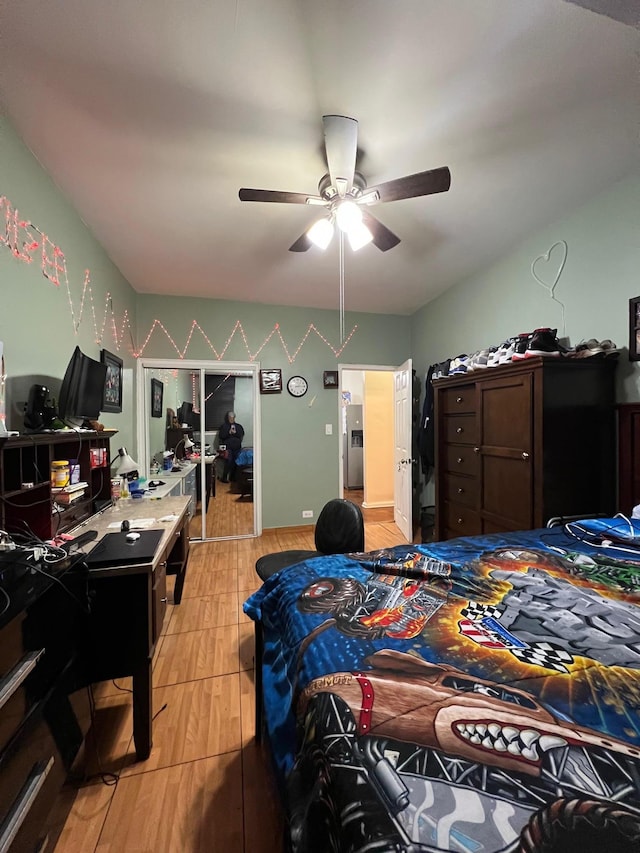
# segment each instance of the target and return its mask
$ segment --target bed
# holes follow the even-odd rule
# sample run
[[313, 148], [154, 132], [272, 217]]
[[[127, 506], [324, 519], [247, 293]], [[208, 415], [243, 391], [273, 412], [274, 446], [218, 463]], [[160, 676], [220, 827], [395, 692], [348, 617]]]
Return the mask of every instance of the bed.
[[425, 545], [400, 546], [371, 553], [313, 558], [277, 573], [244, 603], [245, 612], [262, 626], [262, 682], [264, 725], [286, 812], [288, 846], [296, 853], [346, 851], [465, 851], [483, 853], [502, 851], [640, 851], [640, 522], [605, 518], [528, 532], [460, 539]]

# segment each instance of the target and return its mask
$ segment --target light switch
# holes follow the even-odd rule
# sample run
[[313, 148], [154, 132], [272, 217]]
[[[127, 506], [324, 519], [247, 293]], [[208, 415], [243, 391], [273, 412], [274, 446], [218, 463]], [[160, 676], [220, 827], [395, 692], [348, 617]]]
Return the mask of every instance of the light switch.
[[331, 435], [333, 434], [333, 430], [332, 425], [333, 424], [329, 423], [325, 425], [325, 434], [327, 435]]

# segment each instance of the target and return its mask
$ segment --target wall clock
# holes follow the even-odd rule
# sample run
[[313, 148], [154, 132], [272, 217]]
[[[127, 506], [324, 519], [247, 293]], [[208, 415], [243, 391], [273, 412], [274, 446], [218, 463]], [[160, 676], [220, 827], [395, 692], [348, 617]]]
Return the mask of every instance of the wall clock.
[[287, 389], [290, 394], [295, 397], [301, 397], [305, 395], [308, 389], [308, 381], [301, 376], [292, 376], [287, 383]]

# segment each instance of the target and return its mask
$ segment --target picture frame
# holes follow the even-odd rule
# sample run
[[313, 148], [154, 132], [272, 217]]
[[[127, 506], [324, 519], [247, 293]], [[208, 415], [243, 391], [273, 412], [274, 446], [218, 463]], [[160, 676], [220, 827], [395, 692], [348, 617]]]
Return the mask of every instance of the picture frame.
[[629, 299], [629, 361], [640, 361], [640, 296]]
[[326, 390], [326, 388], [338, 388], [338, 371], [323, 371], [323, 386]]
[[105, 379], [105, 385], [103, 391], [103, 399], [101, 411], [109, 413], [122, 413], [123, 360], [114, 354], [104, 349], [100, 352], [100, 360], [107, 368]]
[[158, 418], [162, 416], [163, 402], [163, 384], [160, 380], [152, 378], [151, 381], [151, 417]]
[[259, 386], [261, 394], [276, 393], [281, 393], [283, 388], [282, 383], [282, 374], [281, 369], [261, 369], [259, 373]]

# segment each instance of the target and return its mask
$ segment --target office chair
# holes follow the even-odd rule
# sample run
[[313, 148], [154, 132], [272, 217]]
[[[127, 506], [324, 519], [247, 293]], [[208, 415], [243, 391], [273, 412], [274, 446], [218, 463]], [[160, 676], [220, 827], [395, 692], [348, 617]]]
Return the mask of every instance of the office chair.
[[360, 507], [350, 501], [341, 499], [333, 499], [326, 504], [321, 511], [316, 524], [314, 535], [316, 550], [292, 550], [270, 553], [259, 558], [256, 562], [256, 571], [263, 582], [273, 574], [287, 567], [311, 558], [323, 555], [348, 553], [364, 551], [364, 522]]

